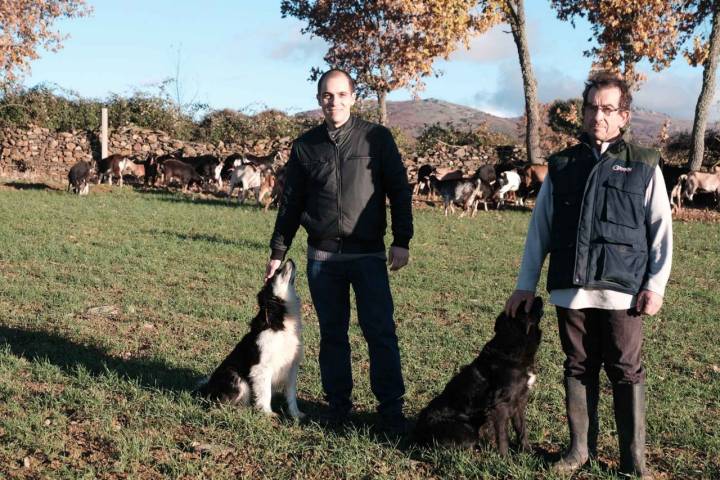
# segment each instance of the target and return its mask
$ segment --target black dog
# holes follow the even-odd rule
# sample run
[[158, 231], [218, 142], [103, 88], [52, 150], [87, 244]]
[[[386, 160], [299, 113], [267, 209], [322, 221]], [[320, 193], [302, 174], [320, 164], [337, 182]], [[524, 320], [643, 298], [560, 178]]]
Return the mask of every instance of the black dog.
[[433, 444], [472, 447], [482, 440], [494, 442], [502, 455], [507, 455], [509, 450], [508, 431], [508, 421], [511, 420], [520, 446], [525, 451], [529, 450], [525, 418], [525, 408], [528, 400], [529, 390], [535, 379], [533, 371], [535, 355], [541, 340], [539, 325], [543, 312], [543, 303], [540, 297], [535, 297], [530, 314], [525, 314], [524, 303], [520, 307], [514, 319], [502, 313], [495, 320], [495, 335], [483, 348], [478, 357], [469, 365], [464, 366], [449, 382], [442, 393], [434, 399], [420, 412], [415, 431], [415, 441], [420, 444]]

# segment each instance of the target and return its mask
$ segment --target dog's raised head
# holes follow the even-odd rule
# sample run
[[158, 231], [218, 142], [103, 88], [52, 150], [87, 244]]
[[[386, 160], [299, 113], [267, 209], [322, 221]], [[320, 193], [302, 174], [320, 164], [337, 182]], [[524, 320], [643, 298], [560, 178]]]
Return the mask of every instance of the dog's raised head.
[[503, 312], [497, 318], [495, 324], [495, 336], [491, 342], [496, 350], [500, 350], [518, 360], [522, 360], [522, 363], [532, 363], [540, 343], [542, 331], [538, 326], [543, 315], [543, 300], [539, 297], [535, 297], [529, 312], [526, 312], [524, 302], [518, 307], [515, 317], [510, 317]]
[[295, 287], [296, 267], [294, 263], [290, 258], [284, 264], [277, 269], [272, 277], [268, 280], [267, 285], [271, 288], [273, 296], [281, 299], [286, 302], [292, 299], [295, 294]]
[[272, 328], [281, 328], [281, 324], [284, 318], [289, 315], [299, 319], [300, 301], [295, 288], [296, 267], [293, 261], [289, 258], [282, 266], [277, 269], [273, 275], [264, 285], [257, 296], [258, 304], [263, 315]]

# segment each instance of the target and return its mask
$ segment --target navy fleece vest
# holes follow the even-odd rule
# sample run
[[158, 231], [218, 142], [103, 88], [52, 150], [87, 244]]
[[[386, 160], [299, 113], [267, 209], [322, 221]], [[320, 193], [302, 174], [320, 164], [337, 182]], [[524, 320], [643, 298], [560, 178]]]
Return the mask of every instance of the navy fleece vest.
[[659, 154], [655, 151], [619, 141], [615, 143], [597, 161], [589, 144], [581, 143], [549, 158], [549, 173], [553, 187], [553, 215], [551, 228], [550, 255], [547, 290], [582, 287], [607, 289], [634, 294], [638, 292], [643, 284], [648, 262], [648, 246], [646, 232], [644, 199], [646, 190], [659, 160]]

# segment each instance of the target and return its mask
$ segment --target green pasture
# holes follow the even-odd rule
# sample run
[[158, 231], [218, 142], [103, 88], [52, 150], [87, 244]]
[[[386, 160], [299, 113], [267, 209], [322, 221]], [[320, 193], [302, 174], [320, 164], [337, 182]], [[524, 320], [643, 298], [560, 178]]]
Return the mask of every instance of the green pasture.
[[[415, 448], [406, 441], [374, 433], [374, 400], [369, 388], [367, 350], [356, 321], [351, 328], [356, 410], [353, 428], [329, 431], [312, 422], [272, 421], [253, 411], [204, 405], [190, 394], [196, 382], [211, 371], [243, 335], [255, 310], [255, 295], [261, 284], [275, 212], [165, 192], [99, 187], [83, 199], [37, 184], [0, 184], [0, 477], [25, 479], [288, 478], [328, 480], [338, 478], [477, 478], [522, 479], [553, 478], [547, 467], [567, 441], [560, 349], [554, 310], [548, 306], [543, 322], [544, 336], [537, 363], [538, 380], [527, 410], [533, 453], [502, 458], [490, 449], [471, 451]], [[530, 213], [524, 211], [479, 212], [476, 218], [443, 217], [440, 209], [416, 208], [410, 266], [391, 275], [407, 390], [405, 411], [411, 420], [462, 364], [469, 362], [492, 335], [492, 325], [514, 285]], [[674, 268], [661, 313], [645, 320], [645, 364], [648, 374], [648, 464], [665, 478], [720, 478], [720, 225], [676, 222]], [[300, 407], [310, 415], [323, 407], [317, 359], [318, 330], [305, 279], [305, 233], [299, 233], [289, 255], [299, 264], [299, 292], [303, 301], [305, 356], [299, 379]], [[609, 384], [603, 380], [599, 458], [575, 478], [614, 478], [617, 454]]]

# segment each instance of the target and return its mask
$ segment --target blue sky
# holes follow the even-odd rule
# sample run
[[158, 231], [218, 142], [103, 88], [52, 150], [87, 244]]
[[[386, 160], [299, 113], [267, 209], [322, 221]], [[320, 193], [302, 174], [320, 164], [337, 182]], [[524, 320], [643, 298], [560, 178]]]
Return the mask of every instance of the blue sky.
[[[158, 83], [179, 73], [182, 101], [204, 102], [217, 109], [228, 108], [256, 111], [268, 107], [294, 112], [315, 108], [314, 85], [307, 80], [311, 66], [324, 66], [322, 58], [328, 46], [323, 41], [300, 34], [301, 22], [291, 18], [280, 18], [280, 0], [208, 0], [202, 1], [170, 0], [90, 0], [95, 12], [90, 17], [59, 22], [59, 29], [71, 36], [58, 53], [45, 53], [31, 65], [32, 71], [24, 83], [29, 86], [45, 82], [78, 92], [81, 96], [103, 98], [110, 93], [129, 94], [138, 88], [154, 92]], [[516, 50], [507, 26], [501, 26], [473, 40], [470, 50], [459, 49], [448, 61], [438, 60], [434, 66], [445, 74], [437, 78], [429, 78], [419, 98], [435, 98], [470, 106], [503, 116], [520, 115], [523, 109], [523, 92]], [[590, 30], [585, 23], [577, 22], [577, 28], [556, 19], [548, 1], [530, 0], [526, 2], [529, 41], [541, 101], [578, 96], [592, 61], [581, 54], [589, 45]], [[692, 118], [701, 83], [702, 71], [679, 59], [667, 70], [657, 73], [642, 65], [649, 79], [635, 95], [637, 106], [684, 118]], [[411, 99], [410, 92], [402, 90], [390, 94], [391, 101]], [[717, 118], [718, 108], [715, 104], [713, 112]]]

